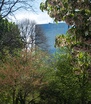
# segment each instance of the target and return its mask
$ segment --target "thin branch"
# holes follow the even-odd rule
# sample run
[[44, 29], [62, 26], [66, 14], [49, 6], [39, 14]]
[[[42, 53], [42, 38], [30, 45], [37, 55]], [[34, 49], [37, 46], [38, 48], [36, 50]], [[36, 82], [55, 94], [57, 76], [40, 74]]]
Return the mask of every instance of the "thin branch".
[[2, 18], [4, 18], [8, 16], [8, 15], [13, 13], [18, 10], [21, 9], [21, 8], [26, 10], [30, 10], [34, 11], [33, 7], [32, 9], [32, 4], [28, 2], [32, 2], [35, 0], [28, 0], [30, 1], [26, 0], [7, 0], [9, 1], [5, 0], [2, 0], [0, 3], [0, 12], [2, 16]]
[[1, 6], [0, 7], [0, 13], [4, 4], [4, 1], [6, 0], [2, 0], [2, 2], [0, 2]]

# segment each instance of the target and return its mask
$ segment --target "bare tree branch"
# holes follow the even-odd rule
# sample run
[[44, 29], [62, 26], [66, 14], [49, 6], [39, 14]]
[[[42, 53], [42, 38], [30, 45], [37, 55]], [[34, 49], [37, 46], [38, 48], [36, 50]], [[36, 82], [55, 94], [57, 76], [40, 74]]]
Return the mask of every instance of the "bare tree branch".
[[22, 9], [29, 10], [33, 10], [34, 11], [32, 7], [33, 4], [32, 4], [34, 0], [3, 0], [1, 1], [0, 2], [0, 15], [4, 18], [8, 16], [8, 15], [13, 13], [18, 10], [22, 8]]
[[20, 29], [20, 33], [23, 38], [23, 40], [25, 44], [25, 50], [27, 48], [32, 50], [33, 48], [37, 47], [43, 50], [46, 50], [47, 51], [49, 46], [48, 46], [47, 42], [47, 38], [41, 28], [36, 25], [35, 21], [27, 19], [25, 19], [21, 21], [18, 25], [19, 29]]

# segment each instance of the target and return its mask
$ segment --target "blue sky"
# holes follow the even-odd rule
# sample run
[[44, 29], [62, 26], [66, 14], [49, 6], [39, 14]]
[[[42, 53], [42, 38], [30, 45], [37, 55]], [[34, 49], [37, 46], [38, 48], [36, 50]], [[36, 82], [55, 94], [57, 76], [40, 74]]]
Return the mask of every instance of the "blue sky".
[[[18, 21], [22, 19], [27, 18], [31, 20], [35, 20], [37, 24], [42, 24], [49, 23], [53, 22], [53, 18], [52, 20], [47, 13], [48, 12], [42, 12], [39, 8], [41, 2], [45, 0], [35, 0], [35, 2], [33, 2], [33, 8], [35, 11], [36, 12], [32, 11], [26, 11], [22, 9], [16, 12], [15, 11], [15, 15], [17, 20]], [[17, 21], [12, 17], [9, 18], [12, 18], [13, 21]]]

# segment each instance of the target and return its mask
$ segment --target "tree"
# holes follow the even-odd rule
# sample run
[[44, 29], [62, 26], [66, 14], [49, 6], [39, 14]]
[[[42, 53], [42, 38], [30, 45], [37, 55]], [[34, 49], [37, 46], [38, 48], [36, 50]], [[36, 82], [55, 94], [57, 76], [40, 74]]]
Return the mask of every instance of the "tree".
[[88, 67], [91, 63], [91, 56], [87, 56], [86, 58], [86, 53], [79, 53], [78, 56], [75, 56], [73, 57], [69, 50], [68, 50], [64, 48], [64, 50], [65, 54], [60, 53], [56, 54], [55, 59], [55, 63], [51, 66], [56, 69], [53, 71], [55, 71], [53, 79], [50, 82], [49, 80], [47, 85], [46, 85], [41, 89], [40, 90], [40, 102], [39, 104], [70, 104], [89, 104], [91, 102], [90, 97], [91, 99], [91, 81], [90, 77], [91, 78], [90, 74], [87, 70]]
[[71, 40], [72, 39], [74, 39], [75, 44], [71, 44], [78, 48], [84, 50], [82, 51], [87, 51], [91, 53], [90, 51], [91, 47], [89, 44], [91, 44], [91, 27], [90, 29], [91, 25], [91, 1], [89, 0], [83, 0], [85, 1], [81, 0], [80, 1], [78, 0], [60, 0], [62, 1], [58, 0], [46, 0], [46, 2], [45, 3], [41, 3], [40, 7], [42, 11], [44, 10], [48, 11], [48, 14], [53, 18], [54, 18], [55, 21], [62, 21], [62, 20], [66, 22], [67, 24], [72, 26], [72, 27], [69, 31]]
[[18, 26], [20, 30], [20, 33], [23, 38], [24, 44], [25, 42], [25, 46], [26, 50], [28, 48], [29, 50], [29, 47], [32, 51], [33, 49], [33, 48], [37, 47], [42, 49], [43, 51], [43, 49], [46, 50], [47, 50], [47, 43], [46, 39], [47, 41], [46, 37], [45, 37], [43, 32], [41, 28], [37, 26], [35, 21], [27, 19], [23, 20], [22, 21], [18, 23]]
[[18, 27], [15, 23], [11, 22], [10, 23], [7, 19], [3, 19], [1, 16], [0, 19], [1, 17], [0, 22], [0, 57], [5, 56], [6, 53], [7, 55], [7, 50], [10, 54], [14, 55], [14, 51], [20, 49], [24, 48], [23, 47], [23, 45], [22, 36], [21, 38], [20, 33]]
[[[0, 62], [1, 63], [0, 66], [0, 103], [5, 104], [31, 104], [29, 103], [33, 104], [33, 102], [37, 102], [39, 98], [39, 91], [46, 83], [47, 85], [47, 80], [44, 79], [47, 77], [48, 77], [46, 73], [47, 73], [47, 69], [46, 64], [44, 61], [45, 57], [46, 59], [46, 54], [41, 52], [42, 53], [33, 54], [33, 53], [29, 51], [28, 50], [26, 55], [26, 51], [23, 52], [19, 54], [21, 55], [18, 57], [11, 57], [9, 54], [7, 57], [8, 61], [7, 59], [6, 62]], [[27, 56], [27, 61], [26, 59]], [[44, 60], [43, 58], [44, 56]]]
[[48, 51], [49, 46], [47, 42], [47, 38], [44, 32], [43, 31], [43, 30], [40, 26], [36, 24], [35, 29], [35, 46], [37, 47], [43, 51]]
[[3, 18], [7, 17], [9, 15], [15, 15], [13, 13], [18, 10], [22, 8], [22, 9], [31, 10], [32, 9], [33, 11], [32, 4], [33, 6], [32, 2], [35, 0], [1, 0], [0, 3], [0, 14], [2, 17]]
[[[46, 10], [51, 17], [54, 18], [55, 21], [64, 21], [69, 25], [72, 27], [68, 30], [67, 36], [61, 35], [56, 38], [56, 45], [59, 47], [63, 47], [64, 49], [68, 49], [70, 53], [70, 55], [68, 55], [65, 53], [64, 52], [64, 57], [66, 54], [67, 56], [64, 58], [59, 56], [58, 59], [60, 59], [60, 64], [57, 65], [58, 71], [58, 75], [57, 73], [58, 80], [62, 80], [60, 82], [60, 86], [59, 88], [63, 89], [62, 95], [66, 98], [64, 103], [70, 104], [71, 103], [75, 104], [75, 102], [78, 103], [83, 104], [87, 104], [91, 103], [91, 100], [89, 99], [91, 94], [90, 95], [91, 88], [90, 90], [91, 84], [90, 80], [91, 66], [90, 68], [91, 60], [88, 58], [91, 57], [91, 45], [90, 47], [91, 41], [91, 2], [90, 0], [60, 0], [46, 0], [46, 2], [45, 3], [41, 3], [41, 7], [40, 5], [41, 10]], [[74, 96], [70, 95], [74, 92]], [[73, 92], [71, 89], [71, 87], [73, 88]], [[70, 81], [70, 82], [66, 80], [69, 79]], [[72, 84], [72, 86], [70, 85], [71, 82]], [[74, 98], [77, 98], [76, 101]], [[70, 73], [68, 72], [71, 71]], [[71, 101], [70, 99], [71, 96]], [[84, 94], [85, 92], [85, 96]], [[73, 102], [72, 100], [73, 99]]]
[[18, 24], [19, 30], [20, 28], [20, 33], [23, 39], [25, 45], [25, 49], [27, 49], [31, 48], [31, 51], [34, 47], [35, 37], [35, 23], [36, 25], [35, 21], [31, 21], [28, 19], [23, 19], [25, 20], [21, 20]]

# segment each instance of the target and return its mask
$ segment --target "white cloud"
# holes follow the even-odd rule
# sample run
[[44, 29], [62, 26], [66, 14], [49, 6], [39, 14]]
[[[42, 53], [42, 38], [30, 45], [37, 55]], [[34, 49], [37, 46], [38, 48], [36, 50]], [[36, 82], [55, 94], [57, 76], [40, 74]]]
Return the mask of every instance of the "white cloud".
[[21, 20], [21, 19], [25, 19], [26, 18], [31, 20], [35, 20], [37, 24], [43, 24], [51, 22], [53, 22], [53, 18], [52, 20], [46, 12], [42, 12], [40, 9], [40, 7], [39, 7], [41, 2], [46, 0], [39, 0], [35, 2], [34, 3], [33, 7], [35, 11], [37, 13], [34, 13], [34, 11], [30, 11], [20, 10], [14, 13], [16, 18], [16, 20], [14, 17], [10, 16], [8, 17], [12, 19], [12, 21], [16, 21], [14, 22]]
[[53, 22], [53, 19], [49, 17], [47, 13], [45, 12], [39, 12], [38, 14], [34, 13], [25, 12], [21, 11], [23, 12], [19, 12], [15, 15], [16, 19], [13, 17], [9, 17], [13, 20], [11, 21], [18, 21], [26, 18], [31, 20], [35, 20], [37, 24], [43, 24], [51, 22]]
[[[34, 15], [30, 15], [36, 17], [34, 19], [38, 24], [42, 24], [52, 22], [53, 20], [53, 19], [49, 17], [47, 13], [41, 13]], [[31, 16], [31, 18], [32, 18], [32, 17]]]

